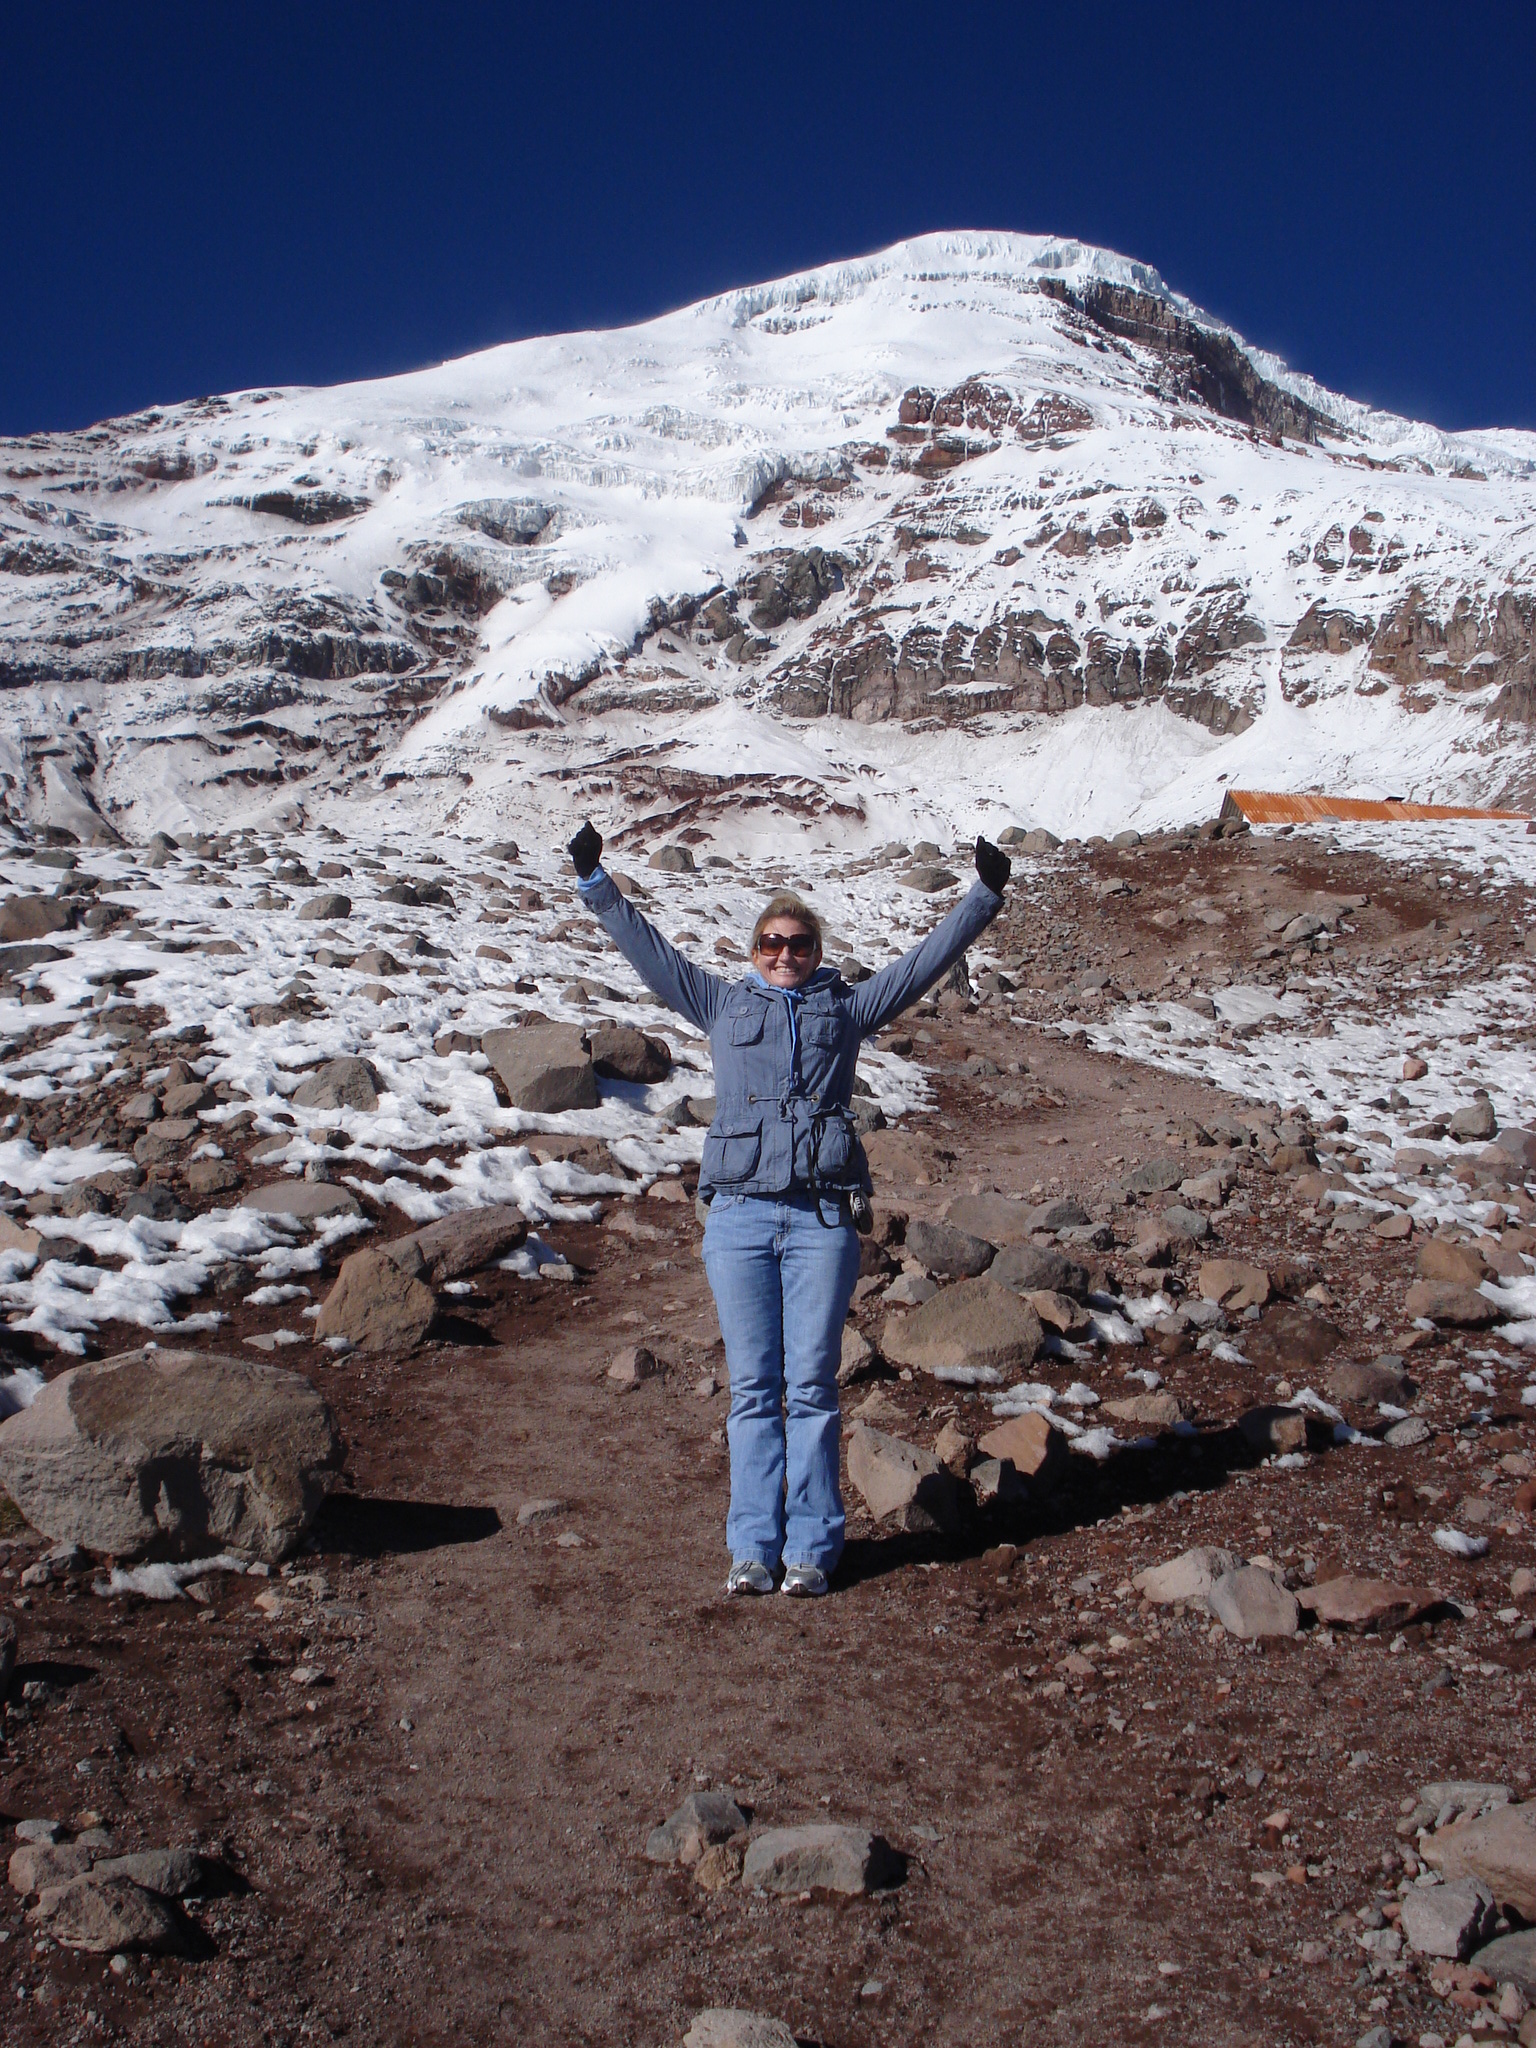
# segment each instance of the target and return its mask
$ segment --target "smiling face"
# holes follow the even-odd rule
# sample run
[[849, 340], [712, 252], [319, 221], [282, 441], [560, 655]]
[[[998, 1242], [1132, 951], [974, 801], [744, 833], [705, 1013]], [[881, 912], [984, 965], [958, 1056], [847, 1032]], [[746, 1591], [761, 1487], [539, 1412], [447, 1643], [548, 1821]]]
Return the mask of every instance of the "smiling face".
[[754, 968], [771, 987], [796, 988], [808, 981], [821, 963], [821, 947], [813, 931], [793, 916], [777, 916], [768, 920], [761, 931], [751, 957]]

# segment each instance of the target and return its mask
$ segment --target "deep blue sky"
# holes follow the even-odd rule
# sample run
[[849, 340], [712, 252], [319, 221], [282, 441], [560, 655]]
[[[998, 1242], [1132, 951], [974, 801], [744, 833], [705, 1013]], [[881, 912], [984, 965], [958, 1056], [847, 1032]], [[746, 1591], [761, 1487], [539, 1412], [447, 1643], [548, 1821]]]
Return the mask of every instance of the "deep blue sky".
[[1095, 5], [1083, 0], [1037, 5], [631, 5], [304, 4], [7, 4], [0, 14], [0, 433], [79, 425], [145, 404], [240, 387], [365, 377], [418, 366], [528, 333], [628, 322], [712, 292], [947, 226], [1069, 233], [1152, 261], [1177, 288], [1336, 388], [1449, 426], [1536, 425], [1536, 8], [1531, 5]]

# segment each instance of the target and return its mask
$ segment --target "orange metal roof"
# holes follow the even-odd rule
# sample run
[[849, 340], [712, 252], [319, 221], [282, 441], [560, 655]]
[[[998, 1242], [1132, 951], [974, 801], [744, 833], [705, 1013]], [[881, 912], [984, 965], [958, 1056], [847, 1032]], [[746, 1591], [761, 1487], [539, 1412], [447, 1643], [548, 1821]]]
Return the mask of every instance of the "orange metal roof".
[[1252, 824], [1294, 824], [1317, 821], [1408, 821], [1474, 819], [1527, 822], [1527, 813], [1390, 800], [1369, 800], [1327, 796], [1316, 793], [1285, 793], [1233, 790], [1228, 793], [1222, 809], [1229, 815], [1235, 809]]

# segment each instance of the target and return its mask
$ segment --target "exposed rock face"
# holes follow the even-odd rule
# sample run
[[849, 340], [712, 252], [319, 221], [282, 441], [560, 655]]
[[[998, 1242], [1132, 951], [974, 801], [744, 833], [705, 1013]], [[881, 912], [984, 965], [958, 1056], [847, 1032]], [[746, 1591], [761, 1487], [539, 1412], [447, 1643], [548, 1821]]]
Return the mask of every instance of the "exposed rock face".
[[599, 1028], [590, 1037], [592, 1062], [599, 1076], [649, 1084], [665, 1079], [672, 1069], [672, 1052], [664, 1040], [626, 1026], [610, 1025]]
[[0, 1483], [34, 1526], [53, 1538], [122, 1559], [179, 1559], [226, 1552], [275, 1563], [297, 1544], [318, 1510], [341, 1453], [336, 1428], [324, 1399], [300, 1376], [220, 1354], [148, 1349], [68, 1370], [46, 1386], [31, 1405], [0, 1425]]

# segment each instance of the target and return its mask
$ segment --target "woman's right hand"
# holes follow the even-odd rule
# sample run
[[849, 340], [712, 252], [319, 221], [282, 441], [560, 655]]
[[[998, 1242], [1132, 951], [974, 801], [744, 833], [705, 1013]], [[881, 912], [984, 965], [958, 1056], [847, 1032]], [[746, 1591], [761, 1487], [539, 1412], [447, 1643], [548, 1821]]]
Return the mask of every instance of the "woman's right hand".
[[586, 821], [569, 843], [568, 849], [580, 879], [585, 880], [591, 875], [598, 865], [602, 849], [603, 841], [590, 822]]

